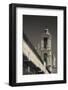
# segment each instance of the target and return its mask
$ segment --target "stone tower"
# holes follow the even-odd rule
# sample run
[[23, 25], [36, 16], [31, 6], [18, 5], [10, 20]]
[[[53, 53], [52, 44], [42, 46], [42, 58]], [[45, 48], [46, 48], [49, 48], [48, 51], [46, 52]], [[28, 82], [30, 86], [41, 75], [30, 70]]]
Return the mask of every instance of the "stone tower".
[[44, 63], [45, 68], [45, 72], [46, 74], [46, 70], [47, 68], [50, 73], [52, 72], [52, 54], [51, 41], [51, 35], [48, 30], [48, 28], [46, 28], [46, 30], [45, 28], [41, 38], [41, 53], [42, 59]]

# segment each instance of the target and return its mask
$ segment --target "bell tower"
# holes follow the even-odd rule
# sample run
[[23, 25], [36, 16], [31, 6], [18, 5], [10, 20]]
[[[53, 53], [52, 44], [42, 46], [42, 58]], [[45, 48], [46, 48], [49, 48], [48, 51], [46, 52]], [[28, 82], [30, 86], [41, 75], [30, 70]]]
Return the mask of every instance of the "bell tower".
[[46, 68], [49, 72], [50, 74], [52, 71], [52, 54], [51, 41], [51, 34], [49, 32], [48, 28], [45, 28], [42, 35], [41, 42], [41, 49], [42, 59], [44, 63], [45, 69], [45, 74], [46, 72]]

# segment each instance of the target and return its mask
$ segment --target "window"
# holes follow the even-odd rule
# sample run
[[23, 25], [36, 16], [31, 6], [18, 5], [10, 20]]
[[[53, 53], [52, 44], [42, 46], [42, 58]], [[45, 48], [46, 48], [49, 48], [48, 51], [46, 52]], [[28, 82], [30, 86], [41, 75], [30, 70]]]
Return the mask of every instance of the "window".
[[44, 60], [46, 63], [47, 66], [47, 53], [44, 53]]
[[47, 48], [47, 38], [44, 38], [44, 48]]

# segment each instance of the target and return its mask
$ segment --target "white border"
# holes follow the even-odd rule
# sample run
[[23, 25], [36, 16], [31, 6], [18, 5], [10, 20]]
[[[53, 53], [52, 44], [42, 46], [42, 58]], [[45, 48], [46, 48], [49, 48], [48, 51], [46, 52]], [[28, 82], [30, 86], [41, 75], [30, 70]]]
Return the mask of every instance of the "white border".
[[[29, 8], [16, 8], [16, 51], [17, 49], [16, 54], [16, 83], [30, 82], [43, 81], [50, 81], [59, 80], [63, 80], [63, 27], [64, 29], [63, 24], [63, 10], [58, 10], [44, 9], [35, 9], [31, 8], [33, 9]], [[42, 15], [46, 16], [44, 15], [49, 16], [57, 16], [58, 17], [57, 26], [58, 26], [57, 31], [58, 31], [57, 34], [57, 39], [58, 43], [57, 44], [57, 50], [58, 48], [57, 52], [58, 50], [57, 54], [58, 58], [57, 56], [58, 64], [57, 63], [58, 67], [57, 65], [58, 68], [58, 73], [56, 74], [45, 74], [41, 75], [43, 74], [37, 75], [22, 75], [22, 58], [23, 60], [22, 55], [22, 48], [23, 44], [22, 39], [23, 35], [22, 37], [23, 25], [23, 21], [22, 23], [23, 19], [22, 16], [23, 14], [30, 15], [40, 15], [44, 16]]]

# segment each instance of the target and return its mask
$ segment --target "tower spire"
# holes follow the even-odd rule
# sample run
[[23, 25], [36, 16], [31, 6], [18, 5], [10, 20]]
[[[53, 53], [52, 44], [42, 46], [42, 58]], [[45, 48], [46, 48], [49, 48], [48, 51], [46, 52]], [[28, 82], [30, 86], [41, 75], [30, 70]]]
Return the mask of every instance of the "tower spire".
[[46, 26], [44, 30], [45, 34], [50, 35], [48, 27]]

